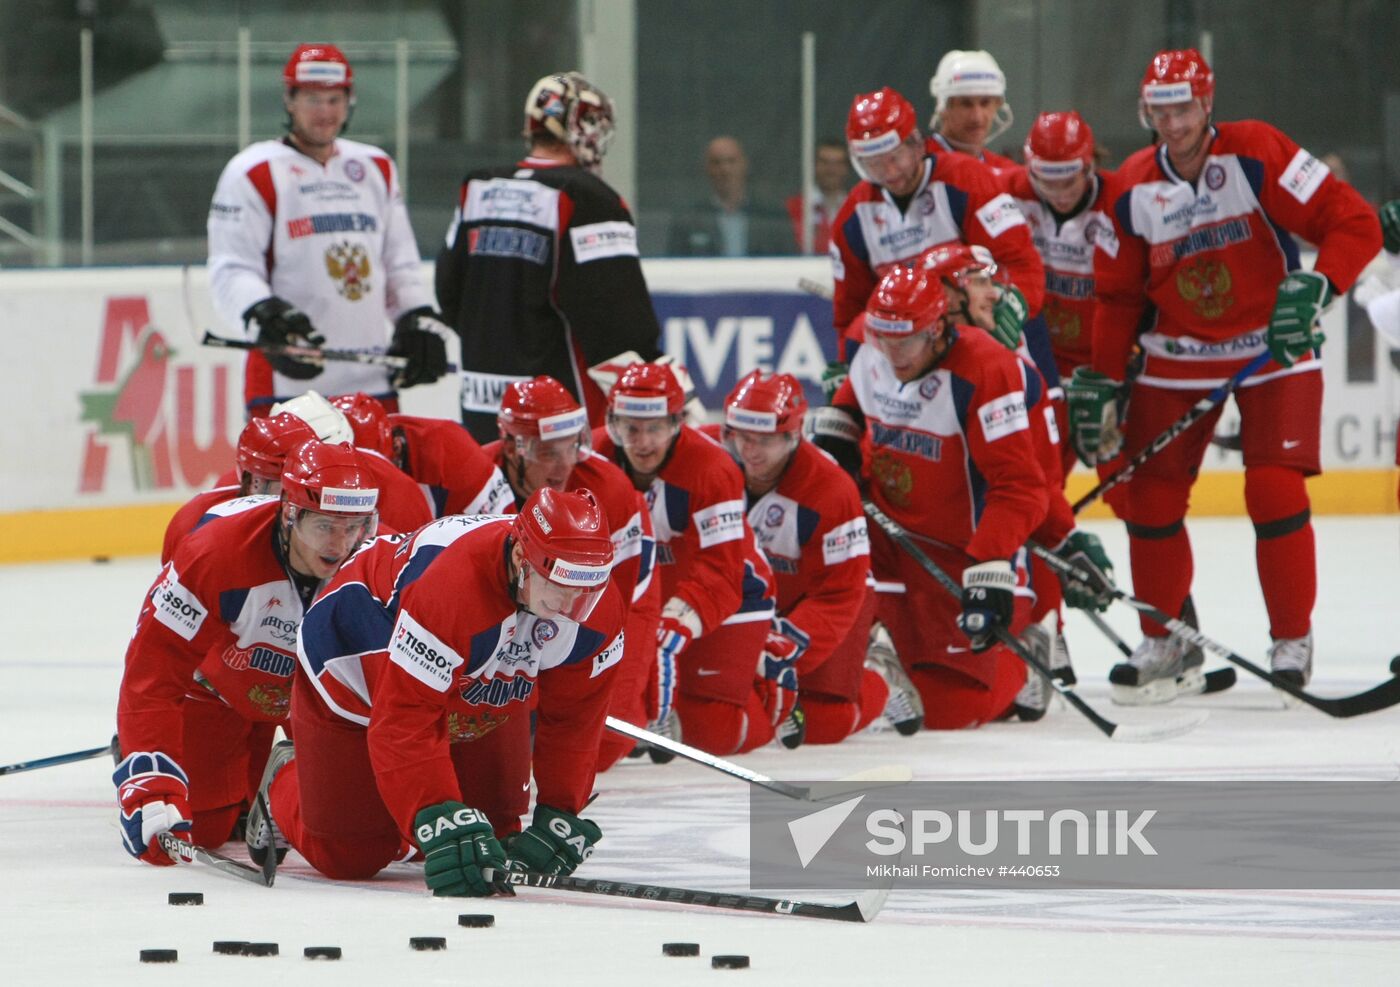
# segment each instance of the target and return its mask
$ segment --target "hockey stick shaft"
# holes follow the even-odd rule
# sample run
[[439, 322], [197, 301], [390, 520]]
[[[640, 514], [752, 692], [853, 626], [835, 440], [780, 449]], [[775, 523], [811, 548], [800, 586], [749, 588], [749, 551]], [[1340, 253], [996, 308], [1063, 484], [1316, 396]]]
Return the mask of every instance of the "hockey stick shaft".
[[[243, 350], [256, 350], [271, 355], [283, 355], [300, 358], [326, 361], [349, 362], [379, 366], [397, 370], [404, 369], [408, 364], [408, 359], [404, 357], [347, 350], [339, 350], [287, 345], [261, 345], [251, 341], [234, 339], [219, 336], [210, 331], [206, 331], [201, 341], [203, 345], [219, 348]], [[448, 363], [447, 372], [456, 373], [459, 368], [454, 364]]]
[[[207, 849], [183, 841], [170, 832], [163, 832], [157, 838], [160, 846], [170, 858], [178, 863], [200, 863], [227, 875], [266, 887], [273, 886], [273, 875], [266, 870], [260, 870]], [[270, 848], [268, 856], [275, 856]]]
[[808, 788], [796, 786], [776, 780], [699, 749], [629, 723], [609, 715], [605, 722], [606, 727], [614, 732], [656, 747], [787, 797], [799, 800], [806, 800], [811, 792]]
[[797, 285], [799, 289], [809, 294], [827, 301], [832, 301], [834, 296], [832, 289], [828, 286], [815, 280], [803, 277], [798, 279]]
[[884, 902], [882, 895], [872, 908], [858, 900], [842, 905], [828, 905], [741, 894], [704, 891], [655, 885], [588, 879], [485, 868], [482, 875], [489, 883], [560, 890], [644, 900], [654, 902], [711, 907], [739, 911], [791, 915], [851, 922], [869, 922]]
[[112, 752], [112, 744], [104, 746], [18, 763], [0, 767], [0, 775], [16, 773], [50, 767], [95, 758]]
[[[1107, 589], [1111, 596], [1155, 621], [1175, 636], [1213, 653], [1265, 680], [1272, 686], [1333, 717], [1344, 718], [1377, 711], [1400, 703], [1400, 677], [1395, 677], [1361, 693], [1333, 699], [1316, 696], [1239, 655], [1224, 645], [1206, 636], [1186, 622], [1173, 617], [1146, 602], [1131, 596], [1110, 584]], [[1031, 550], [1056, 571], [1088, 585], [1096, 585], [1101, 581], [1042, 546], [1031, 543]]]
[[1270, 359], [1268, 352], [1258, 355], [1230, 378], [1212, 390], [1123, 465], [1084, 494], [1071, 506], [1075, 515], [1103, 496], [1106, 492], [1131, 480], [1137, 469], [1219, 405], [1247, 378], [1263, 367]]
[[[1026, 649], [1005, 627], [993, 626], [993, 633], [997, 640], [1014, 653], [1032, 670], [1043, 678], [1076, 709], [1109, 738], [1140, 740], [1158, 739], [1184, 732], [1198, 725], [1199, 721], [1156, 729], [1139, 729], [1125, 730], [1123, 726], [1102, 716], [1070, 687], [1054, 678], [1049, 668]], [[863, 500], [865, 512], [883, 530], [922, 568], [955, 597], [961, 597], [961, 587], [922, 550], [902, 527], [871, 501]]]

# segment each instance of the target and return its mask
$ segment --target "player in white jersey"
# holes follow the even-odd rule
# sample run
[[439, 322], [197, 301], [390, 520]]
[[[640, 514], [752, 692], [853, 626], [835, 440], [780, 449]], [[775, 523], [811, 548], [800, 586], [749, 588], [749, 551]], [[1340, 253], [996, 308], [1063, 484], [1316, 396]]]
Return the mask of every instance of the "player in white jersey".
[[240, 152], [225, 167], [213, 197], [208, 220], [209, 278], [214, 307], [222, 321], [261, 345], [322, 345], [377, 354], [385, 353], [392, 319], [393, 339], [386, 352], [408, 358], [408, 366], [392, 375], [384, 367], [350, 362], [328, 363], [250, 352], [245, 377], [245, 399], [251, 414], [260, 415], [273, 403], [299, 394], [314, 377], [320, 391], [330, 396], [362, 391], [393, 403], [396, 388], [431, 382], [446, 373], [446, 327], [434, 310], [432, 291], [419, 276], [420, 256], [411, 230], [395, 164], [381, 148], [341, 138], [354, 104], [352, 68], [340, 49], [328, 44], [302, 44], [282, 70], [289, 132], [283, 139], [257, 142]]

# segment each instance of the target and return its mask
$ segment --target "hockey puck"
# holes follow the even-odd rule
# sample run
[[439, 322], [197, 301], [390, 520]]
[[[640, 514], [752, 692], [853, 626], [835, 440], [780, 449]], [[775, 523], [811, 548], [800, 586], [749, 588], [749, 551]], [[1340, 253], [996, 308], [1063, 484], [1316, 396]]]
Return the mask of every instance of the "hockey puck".
[[712, 968], [721, 969], [737, 969], [748, 968], [750, 962], [748, 955], [733, 954], [731, 955], [713, 955], [711, 963]]
[[459, 926], [471, 928], [488, 928], [494, 926], [495, 919], [493, 914], [459, 914], [458, 919]]
[[310, 959], [339, 960], [342, 956], [342, 949], [338, 946], [309, 946], [304, 948], [303, 954], [305, 958]]
[[677, 957], [691, 957], [699, 955], [700, 948], [698, 943], [678, 942], [669, 942], [662, 945], [663, 955]]
[[411, 948], [418, 951], [434, 951], [445, 950], [447, 947], [447, 942], [445, 937], [412, 937], [409, 941]]
[[217, 954], [230, 955], [241, 955], [244, 948], [250, 944], [245, 941], [215, 941], [213, 944], [213, 952]]
[[1389, 666], [1392, 675], [1400, 675], [1400, 655], [1393, 657]]
[[168, 904], [178, 906], [193, 905], [197, 906], [204, 904], [204, 897], [202, 893], [183, 893], [171, 892], [168, 896]]
[[279, 955], [279, 944], [272, 942], [250, 942], [244, 943], [238, 955], [262, 957], [274, 957]]
[[139, 954], [140, 962], [145, 963], [172, 963], [178, 960], [177, 949], [142, 949]]

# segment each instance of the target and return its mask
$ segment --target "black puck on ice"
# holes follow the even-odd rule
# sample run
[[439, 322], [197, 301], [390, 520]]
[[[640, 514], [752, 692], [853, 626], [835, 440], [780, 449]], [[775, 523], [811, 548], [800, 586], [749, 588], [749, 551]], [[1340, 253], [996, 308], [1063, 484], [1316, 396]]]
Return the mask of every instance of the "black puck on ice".
[[1391, 659], [1390, 668], [1392, 675], [1400, 675], [1400, 654]]
[[142, 949], [139, 954], [140, 962], [145, 963], [172, 963], [178, 960], [177, 949]]
[[279, 944], [272, 942], [249, 942], [242, 945], [239, 955], [260, 957], [279, 956]]
[[171, 905], [181, 906], [192, 905], [198, 906], [204, 904], [204, 897], [202, 893], [184, 893], [172, 892], [168, 894], [168, 903]]
[[662, 944], [662, 952], [664, 956], [683, 957], [691, 957], [699, 955], [700, 948], [698, 943], [678, 942], [668, 942]]
[[241, 955], [245, 947], [250, 944], [246, 941], [215, 941], [213, 944], [213, 952], [217, 954], [230, 955]]
[[713, 955], [711, 963], [712, 968], [721, 969], [737, 969], [748, 968], [750, 963], [748, 955], [732, 954], [730, 955]]
[[486, 928], [494, 926], [495, 919], [493, 914], [459, 914], [458, 919], [459, 926], [471, 928]]
[[342, 955], [342, 949], [338, 946], [309, 946], [304, 948], [304, 957], [310, 959], [340, 960]]
[[411, 937], [409, 943], [412, 949], [419, 951], [432, 951], [445, 950], [447, 947], [447, 942], [445, 937]]

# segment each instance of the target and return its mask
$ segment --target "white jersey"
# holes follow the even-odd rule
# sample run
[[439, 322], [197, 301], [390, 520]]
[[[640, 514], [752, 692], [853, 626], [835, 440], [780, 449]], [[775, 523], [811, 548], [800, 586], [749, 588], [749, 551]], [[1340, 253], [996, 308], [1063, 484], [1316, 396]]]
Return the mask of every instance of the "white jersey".
[[[208, 218], [209, 276], [214, 308], [226, 326], [244, 335], [243, 313], [257, 302], [275, 294], [301, 309], [325, 338], [327, 347], [381, 353], [388, 347], [391, 321], [406, 311], [434, 304], [431, 289], [419, 278], [420, 256], [410, 227], [394, 163], [383, 149], [339, 138], [333, 155], [324, 166], [283, 141], [263, 141], [250, 146], [231, 159], [219, 179]], [[392, 393], [386, 368], [346, 362], [329, 362], [311, 385], [328, 396], [363, 391], [378, 396]], [[309, 384], [273, 374], [268, 395], [250, 382], [249, 398], [287, 397], [302, 393]]]

